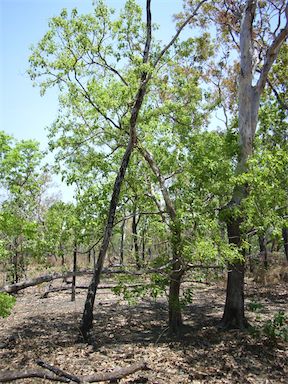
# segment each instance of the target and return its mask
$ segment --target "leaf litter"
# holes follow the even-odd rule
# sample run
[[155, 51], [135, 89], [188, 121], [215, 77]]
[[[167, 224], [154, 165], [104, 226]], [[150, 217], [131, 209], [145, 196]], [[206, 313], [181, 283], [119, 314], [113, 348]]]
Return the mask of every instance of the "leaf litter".
[[[46, 299], [41, 299], [42, 292], [37, 288], [30, 288], [19, 294], [12, 313], [7, 319], [0, 319], [0, 370], [13, 370], [36, 369], [35, 361], [39, 358], [68, 372], [77, 375], [91, 375], [98, 372], [110, 371], [118, 367], [123, 367], [143, 359], [147, 362], [148, 370], [139, 372], [120, 380], [120, 384], [129, 383], [173, 384], [236, 383], [258, 384], [263, 383], [286, 383], [288, 376], [288, 355], [287, 346], [282, 340], [273, 346], [266, 338], [253, 338], [250, 333], [237, 330], [223, 331], [217, 327], [222, 314], [226, 290], [219, 283], [204, 287], [197, 284], [193, 289], [193, 302], [184, 309], [184, 326], [179, 337], [170, 337], [167, 332], [167, 308], [165, 300], [145, 298], [135, 305], [129, 305], [109, 290], [102, 290], [97, 293], [94, 315], [94, 326], [90, 345], [83, 343], [79, 338], [79, 325], [86, 295], [84, 290], [77, 292], [76, 302], [71, 302], [69, 292], [52, 293]], [[247, 308], [247, 316], [250, 323], [261, 322], [273, 317], [273, 313], [279, 310], [287, 311], [288, 288], [283, 284], [261, 287], [250, 282], [246, 288], [247, 303], [257, 300], [263, 304], [263, 310], [260, 316]], [[48, 383], [47, 379], [21, 379], [21, 383]]]

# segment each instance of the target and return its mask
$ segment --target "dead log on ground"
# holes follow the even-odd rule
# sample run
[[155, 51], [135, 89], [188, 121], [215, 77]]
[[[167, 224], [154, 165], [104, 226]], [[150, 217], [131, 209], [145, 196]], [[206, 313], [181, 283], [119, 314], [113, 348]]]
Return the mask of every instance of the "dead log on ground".
[[70, 272], [60, 273], [56, 273], [44, 275], [28, 280], [27, 280], [17, 283], [11, 285], [7, 285], [3, 287], [0, 287], [0, 292], [13, 293], [15, 293], [21, 290], [44, 283], [45, 282], [49, 282], [57, 279], [61, 279], [68, 278], [74, 275], [79, 276], [88, 275], [94, 273], [92, 271], [84, 270], [85, 271]]
[[52, 381], [55, 381], [67, 383], [94, 383], [102, 381], [115, 381], [125, 377], [134, 373], [138, 371], [147, 369], [147, 364], [143, 361], [133, 364], [127, 367], [121, 368], [116, 369], [110, 372], [98, 373], [92, 375], [82, 376], [78, 376], [68, 373], [41, 360], [38, 360], [37, 363], [39, 365], [44, 369], [51, 371], [53, 373], [38, 370], [12, 371], [4, 371], [0, 372], [0, 382], [3, 383], [18, 380], [20, 379], [36, 377]]
[[[7, 285], [3, 287], [0, 287], [0, 292], [11, 293], [16, 293], [21, 290], [47, 282], [59, 279], [63, 279], [75, 276], [93, 275], [93, 271], [89, 270], [83, 270], [81, 271], [49, 274], [40, 276], [33, 279], [28, 280], [10, 285]], [[102, 274], [112, 275], [113, 274], [125, 274], [133, 276], [142, 276], [146, 274], [156, 273], [160, 273], [167, 274], [166, 268], [172, 263], [170, 262], [165, 265], [159, 268], [136, 271], [130, 271], [123, 269], [116, 270], [106, 269], [102, 269]], [[199, 268], [210, 269], [223, 269], [223, 267], [219, 266], [192, 265], [187, 264], [187, 269]]]

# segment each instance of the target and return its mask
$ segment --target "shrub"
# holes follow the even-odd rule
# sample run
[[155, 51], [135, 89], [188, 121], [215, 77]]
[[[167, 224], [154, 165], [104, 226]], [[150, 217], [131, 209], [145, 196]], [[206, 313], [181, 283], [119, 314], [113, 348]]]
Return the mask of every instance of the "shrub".
[[12, 309], [15, 304], [16, 300], [15, 297], [10, 295], [6, 293], [0, 293], [0, 317], [2, 317], [4, 318], [10, 315]]

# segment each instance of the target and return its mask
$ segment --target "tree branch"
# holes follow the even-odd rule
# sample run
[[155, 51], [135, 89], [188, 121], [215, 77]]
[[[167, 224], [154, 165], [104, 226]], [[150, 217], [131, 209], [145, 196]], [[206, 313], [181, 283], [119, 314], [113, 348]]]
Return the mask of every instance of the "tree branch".
[[263, 67], [260, 74], [256, 87], [257, 91], [258, 91], [260, 95], [265, 86], [267, 80], [268, 74], [272, 66], [276, 59], [283, 41], [284, 42], [288, 35], [288, 1], [285, 8], [286, 22], [285, 28], [284, 26], [283, 30], [282, 28], [271, 44], [266, 53]]
[[192, 13], [182, 24], [178, 29], [176, 33], [169, 43], [163, 48], [158, 57], [154, 63], [154, 67], [156, 67], [161, 59], [164, 55], [170, 48], [175, 42], [179, 36], [182, 31], [186, 26], [194, 17], [197, 13], [200, 8], [207, 0], [202, 0], [196, 7]]
[[98, 373], [91, 375], [82, 376], [78, 376], [72, 375], [48, 364], [40, 360], [36, 363], [45, 368], [52, 371], [55, 375], [47, 372], [35, 370], [17, 371], [4, 371], [0, 372], [0, 382], [2, 383], [9, 382], [21, 379], [35, 377], [53, 381], [68, 383], [93, 383], [103, 381], [114, 381], [119, 380], [140, 370], [148, 369], [144, 360], [126, 367], [116, 369], [110, 372]]

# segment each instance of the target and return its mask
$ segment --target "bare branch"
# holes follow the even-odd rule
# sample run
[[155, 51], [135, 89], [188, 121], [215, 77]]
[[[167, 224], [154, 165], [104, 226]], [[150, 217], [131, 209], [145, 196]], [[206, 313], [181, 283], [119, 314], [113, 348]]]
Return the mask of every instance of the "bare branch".
[[22, 372], [16, 371], [4, 371], [0, 372], [0, 383], [15, 381], [16, 380], [35, 377], [53, 381], [68, 383], [93, 383], [103, 381], [116, 382], [114, 381], [119, 380], [140, 370], [148, 369], [146, 363], [142, 361], [133, 364], [127, 367], [121, 368], [116, 369], [110, 372], [99, 373], [91, 375], [83, 376], [79, 376], [71, 375], [63, 371], [44, 362], [40, 361], [40, 365], [44, 368], [48, 369], [54, 372], [58, 372], [57, 375], [52, 374], [41, 371], [27, 370]]
[[73, 375], [70, 374], [62, 370], [47, 363], [40, 359], [39, 359], [36, 361], [37, 365], [38, 365], [45, 369], [47, 369], [52, 372], [56, 375], [60, 377], [63, 377], [73, 382], [80, 383], [81, 381], [77, 376]]
[[24, 371], [4, 371], [0, 372], [0, 382], [3, 383], [9, 382], [22, 379], [31, 378], [39, 378], [57, 382], [71, 383], [72, 382], [68, 379], [64, 377], [60, 377], [50, 373], [38, 370], [26, 370]]
[[271, 81], [270, 81], [268, 77], [267, 78], [267, 82], [269, 86], [274, 94], [278, 102], [281, 106], [284, 109], [288, 110], [288, 104], [285, 103], [281, 98], [281, 97], [276, 89], [273, 85]]
[[266, 54], [263, 67], [260, 74], [256, 87], [257, 93], [261, 94], [264, 88], [267, 81], [268, 75], [269, 72], [272, 66], [276, 59], [282, 44], [284, 42], [288, 35], [288, 2], [287, 2], [285, 10], [286, 22], [286, 24], [284, 28], [280, 30], [280, 31], [271, 44], [266, 53]]
[[186, 27], [197, 14], [197, 13], [200, 8], [207, 0], [202, 0], [196, 7], [192, 13], [181, 25], [178, 29], [176, 33], [169, 43], [163, 48], [158, 57], [154, 63], [154, 67], [156, 67], [161, 59], [164, 55], [170, 48], [175, 42], [184, 28]]

